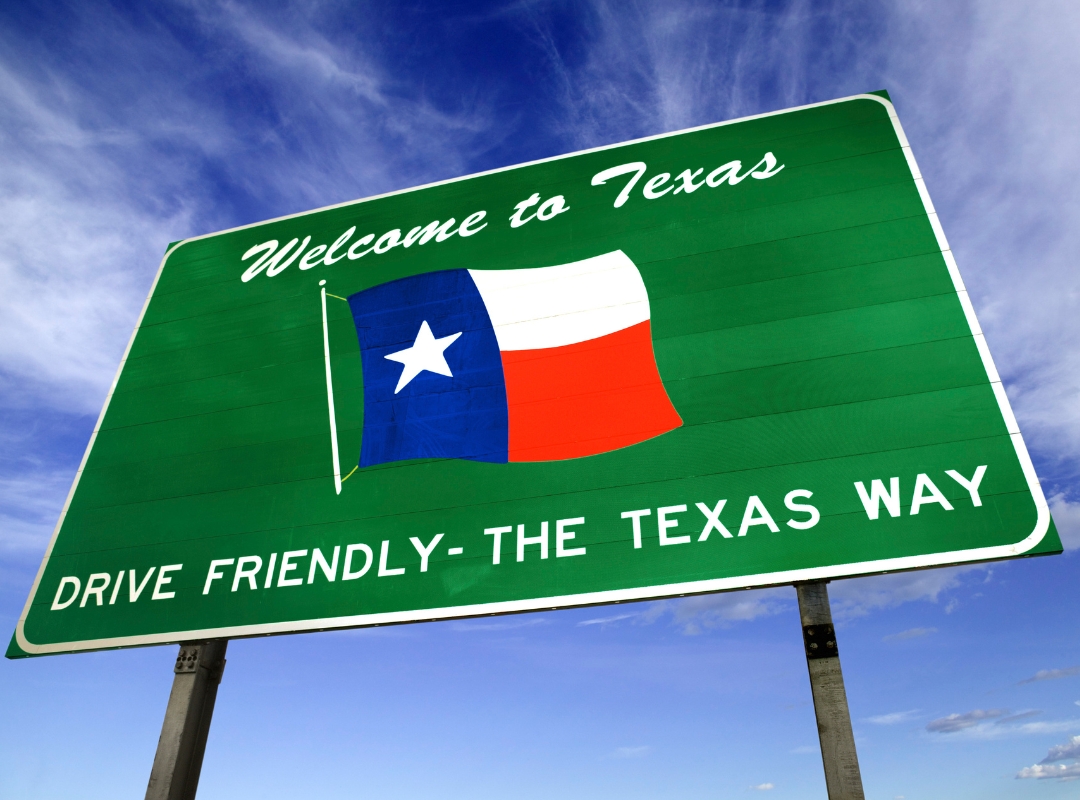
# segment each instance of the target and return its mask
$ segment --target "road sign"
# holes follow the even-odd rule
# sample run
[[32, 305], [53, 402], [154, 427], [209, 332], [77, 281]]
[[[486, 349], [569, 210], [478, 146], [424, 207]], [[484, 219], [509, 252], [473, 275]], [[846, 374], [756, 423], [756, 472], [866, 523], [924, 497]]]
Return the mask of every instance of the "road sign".
[[168, 249], [7, 653], [12, 656], [415, 621], [642, 599], [1058, 552], [1060, 541], [963, 283], [891, 103], [884, 96], [862, 95], [535, 162], [185, 240]]

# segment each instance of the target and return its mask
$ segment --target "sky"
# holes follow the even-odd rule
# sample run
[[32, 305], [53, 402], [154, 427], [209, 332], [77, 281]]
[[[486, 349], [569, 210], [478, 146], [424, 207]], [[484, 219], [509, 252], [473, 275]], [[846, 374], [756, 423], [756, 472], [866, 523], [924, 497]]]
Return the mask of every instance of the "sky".
[[[1080, 145], [1080, 6], [1070, 2], [601, 2], [271, 2], [49, 3], [0, 4], [0, 629], [12, 630], [166, 245], [182, 238], [393, 190], [637, 137], [880, 89], [889, 90], [990, 343], [1067, 549], [1063, 556], [832, 582], [830, 589], [867, 798], [1076, 798], [1080, 779], [1080, 555]], [[818, 798], [826, 796], [794, 592], [788, 587], [658, 602], [232, 642], [207, 750], [198, 797], [443, 798]], [[175, 646], [0, 662], [0, 798], [142, 797], [169, 691]]]

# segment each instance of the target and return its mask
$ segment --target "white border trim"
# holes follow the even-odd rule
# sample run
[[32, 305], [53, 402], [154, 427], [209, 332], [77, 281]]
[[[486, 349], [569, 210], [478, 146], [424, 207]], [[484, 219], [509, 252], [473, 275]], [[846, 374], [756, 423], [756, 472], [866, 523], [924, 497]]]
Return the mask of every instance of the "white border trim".
[[[793, 583], [1007, 558], [1022, 555], [1040, 543], [1049, 528], [1050, 510], [965, 287], [908, 142], [891, 102], [877, 95], [861, 94], [652, 136], [528, 162], [378, 195], [194, 237], [177, 243], [164, 256], [117, 371], [47, 549], [16, 629], [16, 643], [28, 654], [35, 655], [171, 643], [214, 638], [232, 638], [480, 616], [629, 601]], [[24, 626], [56, 540], [145, 313], [169, 255], [188, 242], [397, 195], [571, 157], [797, 111], [861, 99], [879, 102], [887, 109], [944, 258], [1037, 508], [1037, 521], [1032, 533], [1016, 544], [694, 582], [475, 605], [227, 627], [41, 645], [32, 644], [25, 637]]]

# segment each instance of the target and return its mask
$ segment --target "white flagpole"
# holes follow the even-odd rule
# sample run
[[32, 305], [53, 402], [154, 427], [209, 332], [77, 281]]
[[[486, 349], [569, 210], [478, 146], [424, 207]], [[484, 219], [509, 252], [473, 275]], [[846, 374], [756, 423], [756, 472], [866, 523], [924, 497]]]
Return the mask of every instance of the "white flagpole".
[[336, 418], [333, 391], [328, 330], [326, 300], [325, 279], [320, 282], [321, 289], [321, 302], [325, 364], [330, 431], [336, 493], [340, 495], [342, 484], [336, 424]]

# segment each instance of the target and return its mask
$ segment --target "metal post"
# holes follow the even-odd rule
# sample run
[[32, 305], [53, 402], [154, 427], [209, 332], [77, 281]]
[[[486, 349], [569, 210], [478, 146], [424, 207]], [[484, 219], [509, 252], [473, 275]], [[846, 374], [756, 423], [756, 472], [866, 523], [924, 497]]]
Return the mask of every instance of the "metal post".
[[174, 667], [175, 676], [146, 793], [146, 800], [194, 800], [198, 784], [205, 748], [218, 688], [222, 677], [228, 639], [181, 645]]
[[816, 715], [822, 756], [829, 800], [864, 800], [864, 794], [831, 614], [826, 581], [796, 584], [806, 655]]

